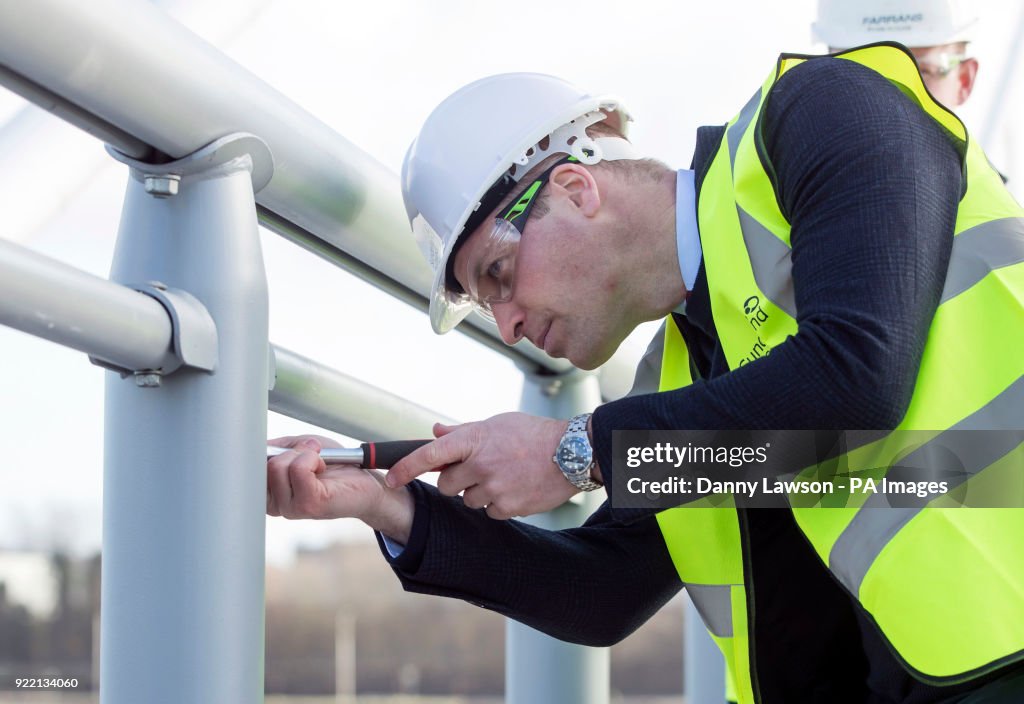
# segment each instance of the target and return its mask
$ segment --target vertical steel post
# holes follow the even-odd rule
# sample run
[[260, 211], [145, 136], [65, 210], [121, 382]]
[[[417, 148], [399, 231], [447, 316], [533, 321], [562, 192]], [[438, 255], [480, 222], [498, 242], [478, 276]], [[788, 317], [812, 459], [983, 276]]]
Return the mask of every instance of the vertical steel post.
[[688, 704], [721, 704], [726, 701], [725, 694], [725, 662], [721, 651], [712, 639], [691, 599], [686, 595], [685, 603], [683, 657], [684, 667], [683, 685], [684, 699]]
[[[594, 648], [570, 644], [553, 638], [517, 622], [509, 620], [506, 627], [506, 704], [605, 704], [609, 701], [610, 673], [609, 651], [605, 648]], [[592, 374], [575, 372], [556, 376], [526, 373], [520, 410], [537, 415], [567, 419], [578, 413], [591, 410], [601, 403], [598, 379]], [[604, 491], [598, 491], [586, 496], [579, 495], [572, 501], [550, 512], [531, 517], [526, 521], [548, 529], [561, 529], [580, 525], [604, 498]]]
[[263, 702], [265, 449], [268, 377], [268, 318], [267, 285], [259, 239], [254, 194], [269, 180], [273, 165], [266, 144], [250, 135], [231, 135], [179, 161], [151, 166], [120, 157], [131, 168], [111, 278], [126, 285], [153, 282], [189, 292], [205, 306], [217, 326], [218, 360], [212, 373], [184, 367], [170, 374], [107, 375], [106, 394], [100, 693], [102, 703]]

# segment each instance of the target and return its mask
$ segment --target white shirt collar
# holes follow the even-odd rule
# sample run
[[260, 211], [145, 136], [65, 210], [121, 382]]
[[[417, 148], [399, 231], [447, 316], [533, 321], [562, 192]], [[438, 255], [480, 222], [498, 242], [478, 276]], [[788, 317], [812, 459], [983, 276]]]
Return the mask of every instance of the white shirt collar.
[[[702, 252], [697, 223], [695, 183], [695, 173], [691, 170], [682, 169], [677, 172], [676, 201], [676, 222], [677, 254], [684, 285], [689, 292], [693, 290], [702, 259]], [[685, 314], [685, 300], [674, 312]]]

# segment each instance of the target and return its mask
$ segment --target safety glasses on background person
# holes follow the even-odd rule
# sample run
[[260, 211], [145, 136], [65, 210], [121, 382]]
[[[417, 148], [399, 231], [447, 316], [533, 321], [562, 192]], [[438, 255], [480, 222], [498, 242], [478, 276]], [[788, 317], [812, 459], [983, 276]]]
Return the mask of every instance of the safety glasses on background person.
[[942, 52], [925, 56], [914, 55], [923, 78], [937, 80], [945, 78], [963, 63], [968, 60], [967, 54], [961, 53]]
[[[487, 237], [475, 247], [466, 262], [464, 287], [460, 285], [452, 287], [452, 294], [461, 296], [474, 305], [482, 315], [493, 320], [493, 305], [510, 301], [513, 293], [517, 257], [521, 238], [527, 221], [539, 194], [548, 181], [553, 170], [564, 163], [577, 162], [576, 158], [568, 156], [557, 161], [534, 180], [495, 217], [492, 228]], [[452, 284], [461, 284], [456, 279]]]

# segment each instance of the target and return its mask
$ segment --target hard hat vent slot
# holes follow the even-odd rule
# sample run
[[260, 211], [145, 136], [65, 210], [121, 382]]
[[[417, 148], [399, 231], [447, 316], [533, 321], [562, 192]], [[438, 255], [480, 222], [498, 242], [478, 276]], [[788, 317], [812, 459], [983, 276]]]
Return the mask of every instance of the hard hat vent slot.
[[589, 137], [577, 138], [571, 144], [571, 154], [584, 164], [591, 165], [599, 163], [602, 159], [603, 155], [603, 151], [600, 146], [594, 140]]

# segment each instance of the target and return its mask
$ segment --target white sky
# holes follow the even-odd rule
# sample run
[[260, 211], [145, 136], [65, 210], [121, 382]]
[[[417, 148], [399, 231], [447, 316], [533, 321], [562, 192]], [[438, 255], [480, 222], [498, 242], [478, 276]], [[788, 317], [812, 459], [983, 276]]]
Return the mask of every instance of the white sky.
[[[162, 4], [181, 21], [396, 172], [406, 148], [429, 111], [450, 92], [476, 78], [504, 71], [538, 71], [562, 76], [590, 90], [620, 94], [636, 120], [630, 134], [641, 150], [676, 167], [688, 167], [696, 125], [722, 123], [733, 116], [770, 70], [779, 51], [814, 51], [808, 28], [814, 0], [773, 3], [740, 0], [700, 3], [655, 1], [566, 3], [528, 1], [515, 3], [386, 1], [363, 3], [304, 0], [234, 0], [218, 3], [168, 0]], [[472, 420], [516, 407], [521, 378], [511, 363], [456, 334], [434, 337], [424, 316], [266, 232], [263, 239], [271, 293], [271, 340], [453, 417]], [[61, 544], [83, 551], [98, 548], [101, 534], [102, 440], [102, 372], [79, 353], [0, 327], [0, 440], [5, 452], [0, 468], [0, 549]], [[106, 155], [99, 143], [0, 88], [0, 235], [93, 273], [107, 276], [128, 172]], [[1021, 89], [1004, 84], [1004, 59], [1023, 10], [1012, 0], [978, 2], [984, 21], [972, 50], [982, 64], [975, 95], [961, 114], [976, 132], [984, 131], [995, 96], [1003, 98], [1001, 117], [984, 143], [1019, 195], [1024, 175], [1024, 145], [1014, 127], [1022, 111]], [[297, 542], [318, 543], [352, 531], [344, 522], [318, 523], [268, 520], [268, 557], [283, 560]], [[307, 431], [304, 425], [270, 414], [271, 435]], [[373, 331], [374, 345], [359, 332]]]

